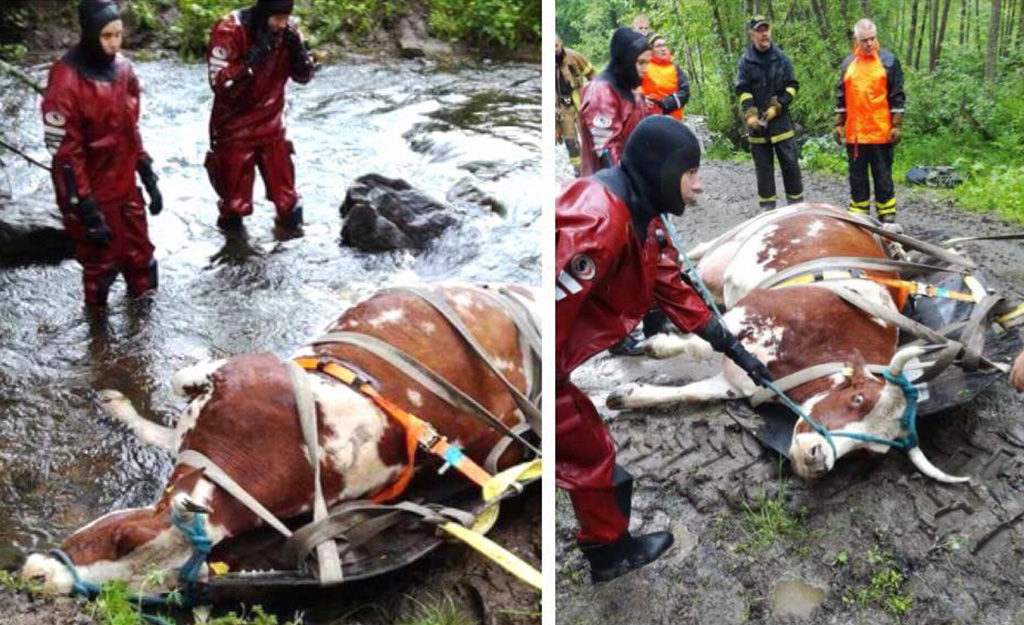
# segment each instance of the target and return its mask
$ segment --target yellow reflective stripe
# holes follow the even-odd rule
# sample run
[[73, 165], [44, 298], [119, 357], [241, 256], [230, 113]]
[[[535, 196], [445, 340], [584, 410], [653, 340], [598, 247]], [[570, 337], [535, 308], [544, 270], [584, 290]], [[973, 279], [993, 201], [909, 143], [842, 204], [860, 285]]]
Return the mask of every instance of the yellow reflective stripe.
[[744, 92], [739, 95], [739, 102], [742, 104], [745, 100], [752, 99], [753, 95], [750, 93]]
[[580, 94], [578, 89], [573, 91], [571, 95], [571, 99], [576, 109], [579, 110], [580, 108]]
[[792, 87], [787, 87], [785, 90], [790, 93], [793, 98], [795, 98], [797, 94], [796, 88]]
[[777, 200], [777, 196], [764, 197], [760, 196], [759, 195], [759, 200], [762, 201], [775, 201]]
[[787, 199], [791, 200], [795, 200], [802, 199], [803, 197], [803, 193], [799, 193], [801, 194], [794, 195], [786, 194]]
[[771, 136], [772, 143], [777, 143], [787, 139], [792, 138], [795, 134], [793, 130], [789, 130], [778, 135]]
[[542, 576], [540, 572], [518, 557], [485, 536], [477, 532], [453, 522], [448, 522], [439, 526], [445, 531], [464, 542], [521, 580], [538, 590], [542, 590]]
[[870, 200], [867, 200], [860, 202], [855, 201], [851, 199], [849, 203], [850, 207], [862, 208], [866, 208], [870, 207]]
[[1010, 312], [1000, 316], [996, 318], [997, 322], [1005, 326], [1009, 322], [1018, 317], [1024, 314], [1024, 303], [1023, 303]]
[[848, 210], [853, 213], [862, 214], [869, 214], [871, 210], [867, 209], [858, 208], [851, 206]]
[[749, 136], [748, 141], [753, 144], [763, 144], [767, 143], [767, 139], [763, 137], [759, 137]]
[[879, 210], [893, 208], [895, 207], [896, 201], [895, 197], [890, 200], [886, 202], [882, 203], [877, 203], [876, 201], [876, 206]]

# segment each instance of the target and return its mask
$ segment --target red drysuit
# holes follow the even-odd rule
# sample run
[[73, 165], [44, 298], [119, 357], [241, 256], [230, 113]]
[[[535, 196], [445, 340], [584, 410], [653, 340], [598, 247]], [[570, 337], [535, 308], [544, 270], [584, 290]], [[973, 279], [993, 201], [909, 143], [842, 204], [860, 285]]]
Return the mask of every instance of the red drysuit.
[[655, 301], [677, 327], [689, 333], [703, 328], [712, 315], [698, 294], [681, 280], [674, 249], [669, 246], [660, 218], [651, 219], [643, 244], [638, 240], [627, 204], [596, 179], [579, 179], [566, 188], [556, 202], [556, 355], [556, 484], [569, 491], [580, 526], [580, 542], [614, 542], [624, 534], [628, 520], [616, 502], [612, 481], [615, 453], [609, 430], [588, 398], [568, 380], [572, 370], [594, 355], [618, 342], [637, 325]]
[[[110, 285], [119, 273], [123, 273], [130, 293], [136, 296], [156, 287], [153, 246], [149, 240], [145, 204], [136, 183], [136, 168], [140, 160], [149, 159], [143, 148], [138, 126], [140, 111], [140, 84], [126, 58], [117, 55], [111, 81], [86, 76], [65, 59], [55, 63], [50, 70], [47, 89], [42, 106], [46, 144], [52, 155], [52, 179], [66, 228], [75, 245], [75, 257], [82, 266], [86, 303], [104, 306]], [[102, 247], [87, 241], [77, 203], [72, 203], [73, 192], [77, 199], [93, 198], [112, 235], [109, 247]], [[68, 189], [66, 168], [70, 168], [77, 189]]]
[[251, 31], [244, 22], [255, 18], [243, 9], [232, 13], [215, 24], [211, 33], [208, 49], [209, 80], [215, 96], [210, 123], [211, 151], [207, 154], [206, 165], [212, 185], [220, 198], [219, 209], [222, 216], [252, 214], [252, 197], [256, 166], [264, 181], [268, 197], [274, 204], [279, 219], [288, 216], [296, 207], [300, 198], [295, 189], [295, 174], [292, 160], [293, 146], [286, 138], [283, 117], [286, 84], [289, 78], [301, 84], [309, 83], [315, 71], [294, 71], [286, 47], [280, 43], [257, 67], [249, 68], [246, 59], [253, 44]]
[[[629, 99], [611, 83], [600, 76], [583, 87], [579, 114], [581, 147], [581, 176], [586, 177], [608, 166], [617, 166], [621, 157], [626, 141], [636, 126], [644, 117], [652, 112], [643, 97], [635, 94]], [[610, 162], [603, 162], [601, 156], [607, 150]]]

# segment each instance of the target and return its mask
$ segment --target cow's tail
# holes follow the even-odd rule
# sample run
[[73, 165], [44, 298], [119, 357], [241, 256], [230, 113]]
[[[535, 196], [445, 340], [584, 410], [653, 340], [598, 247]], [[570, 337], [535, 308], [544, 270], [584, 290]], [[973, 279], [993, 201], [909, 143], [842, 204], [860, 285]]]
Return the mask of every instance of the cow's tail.
[[127, 426], [143, 443], [160, 448], [172, 454], [176, 453], [176, 438], [174, 429], [159, 425], [143, 418], [136, 410], [127, 397], [115, 390], [104, 390], [97, 393], [100, 406], [107, 415]]

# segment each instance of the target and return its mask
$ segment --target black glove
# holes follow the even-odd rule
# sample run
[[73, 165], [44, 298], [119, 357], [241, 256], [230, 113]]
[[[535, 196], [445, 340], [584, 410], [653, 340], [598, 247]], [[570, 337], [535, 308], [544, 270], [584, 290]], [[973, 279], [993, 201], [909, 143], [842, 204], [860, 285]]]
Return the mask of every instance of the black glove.
[[257, 68], [271, 55], [278, 45], [278, 37], [271, 29], [263, 29], [257, 34], [249, 49], [245, 64], [251, 69]]
[[773, 378], [765, 365], [759, 361], [756, 357], [749, 353], [739, 340], [723, 325], [719, 321], [717, 317], [711, 317], [704, 329], [699, 332], [699, 336], [710, 343], [715, 350], [724, 354], [744, 370], [753, 381], [759, 386], [765, 386], [765, 382], [774, 382]]
[[297, 73], [307, 73], [314, 70], [315, 66], [305, 42], [297, 29], [290, 25], [283, 32], [282, 36], [284, 44], [288, 51], [291, 66], [293, 71]]
[[678, 109], [676, 96], [670, 95], [658, 101], [659, 106], [662, 108], [663, 112], [668, 113], [672, 112]]
[[162, 211], [163, 207], [162, 195], [157, 184], [158, 177], [152, 169], [152, 159], [141, 159], [137, 164], [137, 170], [143, 185], [148, 193], [150, 200], [148, 209], [151, 215], [157, 215]]
[[110, 246], [112, 235], [96, 203], [91, 197], [87, 197], [80, 202], [81, 219], [86, 231], [86, 240], [94, 245], [105, 248]]

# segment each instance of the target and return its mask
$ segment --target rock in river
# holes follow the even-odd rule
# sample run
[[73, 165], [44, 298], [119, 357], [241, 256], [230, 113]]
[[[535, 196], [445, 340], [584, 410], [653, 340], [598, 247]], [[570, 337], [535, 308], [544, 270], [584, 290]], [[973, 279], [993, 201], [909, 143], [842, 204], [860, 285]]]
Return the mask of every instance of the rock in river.
[[71, 257], [73, 249], [58, 212], [52, 205], [35, 202], [0, 200], [0, 265], [18, 265], [39, 262], [55, 262]]
[[370, 252], [376, 252], [403, 249], [422, 250], [446, 229], [459, 222], [448, 208], [415, 189], [404, 180], [387, 178], [377, 174], [368, 174], [357, 179], [349, 189], [340, 210], [344, 223], [342, 229], [342, 244]]

